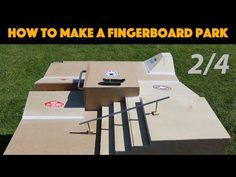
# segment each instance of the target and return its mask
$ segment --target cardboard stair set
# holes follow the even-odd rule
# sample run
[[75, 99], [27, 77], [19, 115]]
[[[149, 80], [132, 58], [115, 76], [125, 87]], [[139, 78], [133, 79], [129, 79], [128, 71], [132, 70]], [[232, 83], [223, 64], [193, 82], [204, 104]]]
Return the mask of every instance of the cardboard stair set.
[[34, 83], [36, 91], [30, 91], [27, 100], [22, 118], [7, 148], [4, 153], [5, 155], [16, 154], [69, 154], [82, 155], [86, 154], [97, 155], [140, 154], [224, 154], [224, 149], [231, 138], [204, 97], [200, 97], [179, 81], [175, 73], [173, 59], [170, 53], [161, 53], [143, 62], [132, 62], [126, 61], [122, 62], [112, 61], [73, 61], [55, 62], [51, 63], [44, 77]]

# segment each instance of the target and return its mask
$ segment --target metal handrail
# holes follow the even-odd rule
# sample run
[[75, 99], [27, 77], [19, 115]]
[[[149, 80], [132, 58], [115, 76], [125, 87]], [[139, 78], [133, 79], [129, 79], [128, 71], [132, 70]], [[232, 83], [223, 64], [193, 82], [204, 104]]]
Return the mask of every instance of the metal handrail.
[[80, 125], [94, 121], [100, 120], [104, 118], [112, 116], [118, 114], [130, 111], [130, 110], [135, 109], [139, 107], [141, 107], [154, 103], [156, 103], [163, 100], [170, 98], [169, 96], [165, 97], [162, 97], [164, 98], [158, 99], [153, 101], [138, 105], [137, 106], [126, 109], [113, 113], [107, 115], [92, 119], [85, 121], [79, 123]]
[[82, 70], [80, 73], [78, 82], [77, 87], [78, 90], [82, 90], [84, 89], [80, 87], [80, 85], [82, 78], [83, 73], [87, 72], [85, 71], [87, 70]]

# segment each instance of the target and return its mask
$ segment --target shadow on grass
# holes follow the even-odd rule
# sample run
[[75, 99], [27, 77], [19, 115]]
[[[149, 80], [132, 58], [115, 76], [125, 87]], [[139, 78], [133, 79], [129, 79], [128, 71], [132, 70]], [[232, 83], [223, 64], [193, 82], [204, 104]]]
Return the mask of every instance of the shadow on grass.
[[6, 148], [12, 137], [12, 135], [0, 135], [0, 154], [2, 155], [4, 152]]

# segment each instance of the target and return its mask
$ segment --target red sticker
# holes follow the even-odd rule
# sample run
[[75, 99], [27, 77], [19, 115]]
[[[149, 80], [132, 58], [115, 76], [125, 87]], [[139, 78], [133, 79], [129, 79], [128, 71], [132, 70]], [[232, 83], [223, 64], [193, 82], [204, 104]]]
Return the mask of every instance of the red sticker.
[[59, 101], [54, 101], [56, 100], [52, 101], [49, 101], [44, 103], [44, 106], [47, 107], [63, 107], [64, 105], [64, 103]]

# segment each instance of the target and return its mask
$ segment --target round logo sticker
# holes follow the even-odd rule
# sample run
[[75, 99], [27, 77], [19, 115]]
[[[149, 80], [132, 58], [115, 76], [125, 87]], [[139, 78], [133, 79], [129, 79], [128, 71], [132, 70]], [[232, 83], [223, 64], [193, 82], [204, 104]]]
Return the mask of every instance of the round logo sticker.
[[52, 101], [49, 101], [44, 103], [44, 106], [47, 107], [59, 107], [57, 108], [62, 107], [64, 106], [64, 103], [60, 101], [54, 101], [56, 100]]
[[159, 90], [171, 90], [172, 88], [168, 86], [164, 85], [153, 85], [153, 88]]
[[109, 78], [113, 78], [117, 76], [119, 74], [115, 71], [110, 70], [106, 72], [105, 75]]

